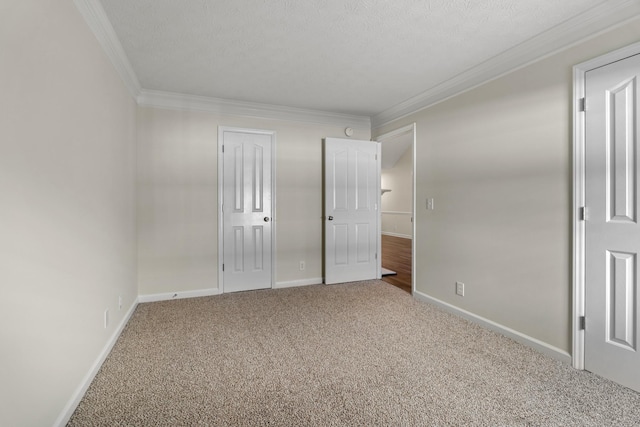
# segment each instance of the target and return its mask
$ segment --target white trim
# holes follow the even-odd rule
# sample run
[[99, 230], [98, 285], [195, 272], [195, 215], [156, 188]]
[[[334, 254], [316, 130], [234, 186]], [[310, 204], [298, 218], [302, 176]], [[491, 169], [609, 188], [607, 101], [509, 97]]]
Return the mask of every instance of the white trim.
[[64, 427], [68, 422], [103, 364], [134, 312], [138, 304], [138, 299], [135, 299], [133, 303], [121, 321], [118, 325], [89, 370], [82, 380], [80, 384], [54, 423], [54, 426]]
[[381, 237], [382, 231], [382, 213], [381, 209], [382, 207], [381, 198], [383, 193], [381, 188], [382, 182], [382, 166], [381, 168], [382, 160], [382, 146], [381, 142], [377, 141], [377, 149], [376, 160], [377, 176], [376, 201], [377, 205], [376, 206], [379, 212], [376, 218], [377, 233], [376, 236], [377, 241], [376, 254], [377, 263], [376, 268], [376, 279], [382, 279], [382, 241]]
[[323, 284], [323, 278], [311, 278], [309, 279], [304, 279], [291, 281], [279, 282], [276, 283], [273, 288], [278, 289], [296, 287], [314, 285]]
[[640, 13], [640, 2], [633, 0], [609, 0], [591, 9], [490, 59], [442, 83], [372, 117], [372, 129], [378, 129], [396, 120], [403, 118], [491, 81], [585, 41], [626, 22], [637, 18]]
[[384, 235], [401, 238], [412, 240], [412, 236], [411, 235], [401, 234], [400, 233], [386, 232], [384, 231], [380, 233], [383, 235]]
[[224, 293], [224, 274], [223, 276], [224, 246], [223, 242], [224, 236], [223, 206], [224, 196], [223, 191], [224, 173], [223, 162], [224, 164], [223, 153], [223, 136], [224, 128], [219, 126], [218, 128], [217, 145], [217, 162], [218, 176], [217, 180], [218, 186], [217, 190], [218, 194], [218, 237], [218, 287], [220, 294]]
[[281, 120], [355, 128], [369, 131], [371, 127], [371, 118], [367, 116], [354, 115], [276, 105], [247, 102], [145, 89], [141, 85], [121, 43], [99, 0], [74, 0], [76, 7], [97, 39], [103, 50], [117, 71], [131, 95], [140, 106], [179, 110], [203, 111], [236, 116], [266, 119]]
[[[416, 170], [417, 130], [416, 123], [414, 122], [376, 137], [375, 140], [379, 142], [407, 133], [411, 132], [413, 136], [412, 147], [411, 145], [412, 153], [412, 210], [411, 215], [413, 219], [412, 224], [412, 235], [409, 237], [412, 241], [412, 277], [411, 282], [412, 294], [415, 294], [416, 290], [416, 239], [412, 238], [416, 235], [416, 190], [417, 168]], [[396, 235], [398, 237], [407, 237], [404, 235]], [[382, 212], [379, 219], [379, 223], [381, 224], [381, 219]], [[389, 235], [395, 235], [391, 233], [383, 233]], [[380, 257], [380, 269], [381, 267], [381, 255]], [[381, 230], [379, 234], [383, 234]]]
[[270, 136], [271, 140], [271, 179], [272, 183], [271, 200], [271, 222], [272, 226], [271, 241], [271, 284], [270, 288], [273, 288], [276, 282], [276, 229], [277, 225], [276, 208], [277, 191], [276, 184], [276, 131], [222, 126], [218, 126], [218, 209], [218, 285], [219, 293], [224, 293], [224, 277], [222, 267], [224, 259], [224, 218], [222, 209], [223, 207], [224, 185], [224, 169], [223, 146], [224, 140], [223, 136], [225, 131], [233, 132], [250, 133]]
[[572, 327], [573, 338], [572, 343], [572, 366], [577, 369], [584, 370], [584, 330], [581, 330], [577, 319], [585, 313], [585, 284], [584, 280], [585, 260], [584, 244], [585, 230], [584, 222], [579, 220], [579, 208], [585, 204], [585, 183], [584, 122], [584, 115], [579, 113], [577, 104], [585, 95], [585, 70], [581, 70], [576, 65], [573, 70], [574, 74], [573, 131], [573, 205], [572, 214], [573, 236], [573, 294]]
[[352, 115], [274, 105], [245, 102], [143, 89], [133, 68], [99, 0], [74, 0], [75, 5], [92, 31], [131, 94], [141, 106], [182, 110], [194, 110], [265, 119], [272, 119], [344, 126], [369, 130], [378, 128], [467, 91], [596, 36], [615, 27], [636, 18], [640, 11], [640, 4], [635, 0], [609, 0], [470, 69], [434, 87], [372, 117]]
[[138, 105], [142, 106], [166, 109], [200, 111], [236, 116], [256, 118], [341, 126], [367, 130], [371, 130], [371, 119], [367, 116], [360, 116], [283, 106], [230, 100], [226, 99], [149, 90], [143, 89], [137, 98]]
[[412, 215], [412, 212], [396, 211], [384, 211], [380, 212], [383, 214], [394, 215], [408, 215], [408, 216]]
[[134, 99], [136, 99], [141, 91], [141, 86], [135, 72], [99, 0], [74, 0], [74, 4], [97, 39], [103, 50], [120, 76], [124, 84]]
[[180, 291], [164, 293], [154, 294], [140, 295], [138, 298], [139, 303], [157, 302], [161, 301], [174, 300], [180, 299], [201, 297], [217, 295], [221, 293], [218, 288], [211, 288], [209, 289], [205, 289], [189, 291]]
[[[412, 219], [412, 236], [417, 236], [416, 217], [416, 192], [417, 184], [416, 186], [417, 174], [417, 127], [415, 122], [411, 125], [413, 130], [412, 155]], [[416, 293], [416, 239], [412, 237], [412, 294]]]
[[418, 299], [436, 306], [448, 312], [463, 318], [479, 325], [485, 328], [501, 334], [518, 342], [534, 349], [544, 354], [567, 364], [571, 364], [571, 356], [566, 352], [556, 347], [495, 322], [432, 297], [418, 291], [414, 291], [413, 295]]
[[381, 135], [375, 138], [375, 140], [379, 142], [383, 142], [384, 140], [394, 138], [394, 137], [402, 135], [406, 133], [413, 132], [415, 127], [415, 123], [413, 124], [407, 125], [397, 129], [391, 131]]
[[579, 318], [584, 315], [586, 310], [585, 257], [585, 241], [586, 235], [585, 222], [579, 219], [580, 208], [585, 205], [585, 183], [586, 179], [585, 164], [585, 114], [579, 111], [579, 101], [585, 96], [586, 72], [640, 53], [640, 43], [636, 43], [574, 66], [573, 125], [573, 207], [573, 309], [572, 322], [573, 340], [572, 345], [573, 357], [572, 366], [577, 369], [584, 369], [584, 357], [585, 336], [584, 331], [580, 329]]

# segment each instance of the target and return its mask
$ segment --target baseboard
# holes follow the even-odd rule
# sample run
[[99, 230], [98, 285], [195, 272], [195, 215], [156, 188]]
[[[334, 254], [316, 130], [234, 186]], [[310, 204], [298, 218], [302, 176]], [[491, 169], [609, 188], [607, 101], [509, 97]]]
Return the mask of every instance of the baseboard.
[[323, 278], [313, 278], [309, 279], [305, 279], [292, 281], [278, 282], [274, 285], [273, 289], [295, 287], [312, 285], [321, 284], [323, 283]]
[[396, 237], [410, 239], [411, 241], [412, 237], [413, 236], [403, 234], [388, 232], [381, 232], [382, 235], [384, 235]]
[[135, 310], [138, 304], [138, 300], [136, 299], [114, 331], [96, 360], [67, 404], [55, 422], [53, 426], [65, 427], [82, 399], [87, 391], [90, 385], [118, 339]]
[[450, 304], [414, 290], [413, 296], [422, 301], [438, 306], [446, 311], [459, 316], [495, 332], [499, 333], [520, 343], [530, 347], [542, 353], [562, 362], [570, 365], [572, 360], [570, 354], [560, 349], [549, 344], [502, 325]]
[[139, 303], [156, 302], [169, 300], [189, 298], [209, 296], [216, 295], [220, 294], [219, 288], [212, 288], [208, 289], [204, 289], [191, 291], [180, 291], [165, 293], [155, 294], [139, 295], [138, 299]]

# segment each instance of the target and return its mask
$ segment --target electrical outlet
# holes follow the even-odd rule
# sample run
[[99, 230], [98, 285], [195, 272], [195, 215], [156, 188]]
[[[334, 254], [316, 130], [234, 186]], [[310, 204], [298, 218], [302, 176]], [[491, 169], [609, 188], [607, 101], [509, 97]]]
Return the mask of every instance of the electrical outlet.
[[118, 299], [118, 310], [119, 312], [122, 308], [122, 296], [119, 296]]
[[306, 265], [305, 261], [300, 261], [299, 266], [300, 271], [304, 271], [306, 267]]
[[464, 292], [465, 284], [461, 282], [456, 282], [456, 286], [455, 290], [456, 294], [460, 296], [464, 296]]
[[108, 327], [109, 321], [109, 309], [106, 309], [104, 313], [104, 328], [106, 329]]

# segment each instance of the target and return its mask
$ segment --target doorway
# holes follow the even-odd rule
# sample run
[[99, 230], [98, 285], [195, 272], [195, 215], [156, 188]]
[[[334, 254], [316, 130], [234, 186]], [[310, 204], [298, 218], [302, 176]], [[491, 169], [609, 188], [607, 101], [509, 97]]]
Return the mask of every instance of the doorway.
[[408, 292], [413, 294], [414, 286], [414, 263], [413, 259], [414, 245], [415, 187], [415, 123], [378, 136], [377, 140], [381, 145], [381, 237], [382, 280]]
[[640, 79], [640, 43], [579, 65], [574, 68], [576, 95], [574, 145], [575, 170], [574, 183], [574, 253], [574, 366], [598, 374], [640, 392], [640, 355], [638, 351], [640, 326], [638, 288], [638, 254], [640, 250], [640, 235], [638, 191], [640, 182], [637, 168], [640, 161], [638, 146], [640, 116], [638, 83]]
[[275, 211], [274, 164], [275, 132], [249, 129], [220, 127], [218, 139], [219, 249], [219, 286], [221, 293], [270, 288], [273, 286], [275, 225], [273, 215]]

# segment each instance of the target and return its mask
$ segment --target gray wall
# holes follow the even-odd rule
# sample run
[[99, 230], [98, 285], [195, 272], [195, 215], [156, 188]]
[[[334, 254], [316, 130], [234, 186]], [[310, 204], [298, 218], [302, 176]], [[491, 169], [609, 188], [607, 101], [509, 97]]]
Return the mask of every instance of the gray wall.
[[[276, 286], [287, 286], [322, 282], [322, 141], [323, 137], [342, 137], [345, 126], [305, 124], [278, 120], [266, 120], [229, 116], [203, 112], [162, 110], [154, 108], [139, 108], [138, 119], [138, 246], [139, 292], [141, 296], [218, 289], [218, 238], [217, 234], [218, 166], [217, 150], [218, 126], [250, 128], [276, 131]], [[353, 139], [370, 139], [370, 129], [356, 129]], [[306, 271], [299, 271], [299, 261], [306, 261]]]
[[412, 152], [414, 146], [410, 145], [394, 166], [381, 171], [382, 188], [392, 190], [381, 195], [382, 227], [382, 233], [394, 235], [401, 237], [412, 238], [413, 226], [411, 220], [412, 205], [413, 159]]
[[[573, 65], [640, 40], [640, 26], [637, 20], [465, 93], [375, 130], [375, 136], [414, 122], [417, 124], [416, 171], [416, 288], [418, 292], [455, 306], [541, 341], [559, 353], [569, 354], [571, 347], [572, 278], [572, 69]], [[466, 295], [460, 298], [454, 292], [456, 280], [466, 283]], [[435, 197], [435, 211], [425, 210], [425, 198]]]
[[[0, 302], [0, 426], [49, 426], [53, 424], [84, 380], [137, 296], [135, 253], [135, 104], [72, 1], [9, 0], [0, 6], [0, 195], [0, 284], [2, 291]], [[102, 326], [105, 309], [110, 311], [109, 328]], [[123, 298], [123, 308], [118, 310], [118, 299]]]

